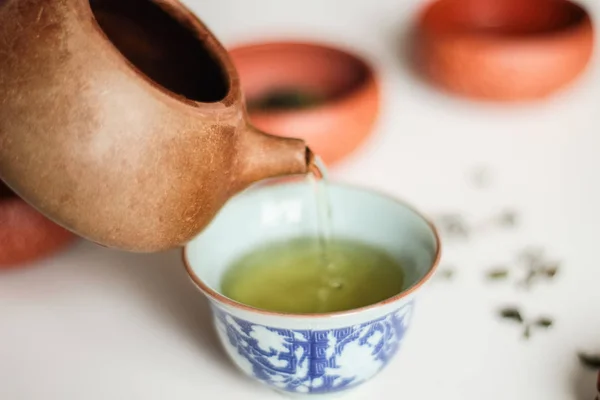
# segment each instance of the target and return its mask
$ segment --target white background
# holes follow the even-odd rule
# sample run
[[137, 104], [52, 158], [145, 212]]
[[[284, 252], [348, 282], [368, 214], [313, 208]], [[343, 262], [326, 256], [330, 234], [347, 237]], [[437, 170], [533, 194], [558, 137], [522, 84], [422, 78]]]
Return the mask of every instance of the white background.
[[[592, 400], [594, 376], [580, 367], [575, 353], [580, 349], [600, 350], [600, 269], [597, 258], [600, 193], [598, 186], [600, 159], [600, 79], [596, 60], [576, 85], [547, 102], [517, 107], [478, 104], [446, 96], [415, 80], [400, 56], [404, 31], [420, 2], [396, 0], [286, 0], [190, 0], [186, 1], [227, 46], [265, 39], [315, 39], [344, 45], [368, 58], [378, 69], [384, 91], [384, 109], [376, 131], [365, 146], [331, 172], [334, 178], [382, 189], [410, 201], [427, 213], [461, 212], [477, 221], [507, 206], [520, 211], [521, 223], [515, 230], [482, 232], [466, 243], [446, 243], [442, 265], [454, 265], [457, 274], [452, 282], [434, 281], [422, 294], [413, 323], [397, 359], [375, 379], [344, 398], [351, 400], [374, 396], [381, 399], [531, 400]], [[267, 400], [281, 397], [243, 377], [229, 363], [215, 340], [205, 301], [188, 280], [176, 251], [158, 255], [133, 255], [102, 249], [82, 241], [65, 253], [27, 269], [0, 274], [0, 400], [215, 399], [225, 396], [236, 399]], [[483, 273], [489, 267], [510, 261], [516, 250], [529, 245], [545, 247], [549, 256], [563, 262], [555, 282], [538, 285], [528, 292], [516, 289], [514, 285], [486, 284]], [[556, 319], [553, 329], [534, 333], [530, 341], [523, 341], [519, 327], [499, 320], [495, 311], [504, 304], [522, 305], [524, 316], [550, 315]], [[476, 168], [485, 168], [491, 176], [491, 186], [484, 190], [472, 188], [468, 177]], [[587, 1], [595, 17], [600, 7]]]

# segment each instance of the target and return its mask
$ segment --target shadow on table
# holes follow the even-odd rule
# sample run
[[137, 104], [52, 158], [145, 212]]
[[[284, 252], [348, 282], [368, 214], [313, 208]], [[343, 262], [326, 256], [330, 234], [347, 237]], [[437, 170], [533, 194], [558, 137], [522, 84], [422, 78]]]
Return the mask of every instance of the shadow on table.
[[[180, 250], [151, 254], [134, 254], [105, 249], [83, 241], [70, 255], [69, 264], [73, 265], [80, 261], [76, 274], [85, 274], [84, 280], [93, 280], [93, 285], [112, 285], [118, 290], [126, 291], [134, 300], [139, 299], [146, 312], [155, 314], [164, 326], [171, 326], [186, 341], [194, 348], [197, 344], [199, 357], [210, 357], [213, 364], [233, 369], [221, 346], [213, 325], [210, 307], [207, 300], [191, 281], [183, 265]], [[90, 263], [90, 257], [95, 260]]]

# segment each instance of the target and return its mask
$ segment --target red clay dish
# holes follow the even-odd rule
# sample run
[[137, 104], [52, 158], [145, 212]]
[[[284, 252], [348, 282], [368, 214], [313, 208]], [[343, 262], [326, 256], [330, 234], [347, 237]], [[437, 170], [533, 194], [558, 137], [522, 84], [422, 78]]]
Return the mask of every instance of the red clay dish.
[[275, 42], [249, 45], [231, 49], [230, 54], [240, 76], [240, 82], [247, 102], [250, 121], [258, 128], [269, 133], [287, 137], [298, 137], [306, 140], [311, 149], [328, 165], [338, 162], [355, 150], [372, 132], [380, 108], [380, 90], [373, 68], [363, 60], [345, 51], [319, 44], [291, 42]]
[[0, 269], [14, 268], [41, 259], [61, 250], [75, 240], [76, 236], [49, 220], [30, 206], [6, 187], [1, 181], [0, 184]]
[[592, 55], [594, 38], [591, 20], [585, 8], [566, 0], [439, 0], [431, 3], [424, 8], [417, 21], [416, 41], [414, 46], [417, 68], [430, 82], [448, 91], [472, 98], [501, 101], [517, 101], [544, 98], [569, 84], [585, 69]]

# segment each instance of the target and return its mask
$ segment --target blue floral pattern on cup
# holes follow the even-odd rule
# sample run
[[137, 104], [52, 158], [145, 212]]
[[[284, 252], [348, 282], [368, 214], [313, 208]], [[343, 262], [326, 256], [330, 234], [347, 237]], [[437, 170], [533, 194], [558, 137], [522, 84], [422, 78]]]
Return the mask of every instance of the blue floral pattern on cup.
[[295, 393], [310, 393], [317, 394], [334, 392], [355, 386], [369, 379], [383, 368], [398, 349], [410, 320], [413, 305], [412, 301], [405, 304], [398, 310], [385, 316], [369, 322], [337, 329], [325, 330], [292, 330], [275, 328], [257, 324], [237, 318], [217, 307], [213, 307], [218, 333], [228, 353], [239, 367], [249, 375], [279, 390]]

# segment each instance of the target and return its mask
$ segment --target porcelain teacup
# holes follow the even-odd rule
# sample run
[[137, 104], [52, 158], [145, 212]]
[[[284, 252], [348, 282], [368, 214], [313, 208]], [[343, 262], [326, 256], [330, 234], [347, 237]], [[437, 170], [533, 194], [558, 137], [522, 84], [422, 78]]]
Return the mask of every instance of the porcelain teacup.
[[184, 262], [192, 280], [210, 301], [215, 326], [222, 344], [235, 365], [248, 376], [285, 394], [312, 397], [328, 397], [353, 388], [375, 376], [397, 352], [410, 323], [416, 295], [433, 274], [440, 256], [440, 243], [435, 227], [411, 207], [391, 197], [356, 187], [332, 183], [327, 184], [327, 196], [331, 208], [330, 227], [331, 235], [353, 239], [384, 249], [402, 265], [405, 275], [401, 293], [379, 303], [348, 311], [323, 314], [285, 314], [254, 308], [237, 302], [223, 295], [220, 290], [221, 281], [227, 268], [236, 258], [258, 246], [275, 240], [318, 234], [316, 194], [306, 183], [292, 182], [249, 189], [230, 200], [205, 231], [187, 244], [184, 250]]

